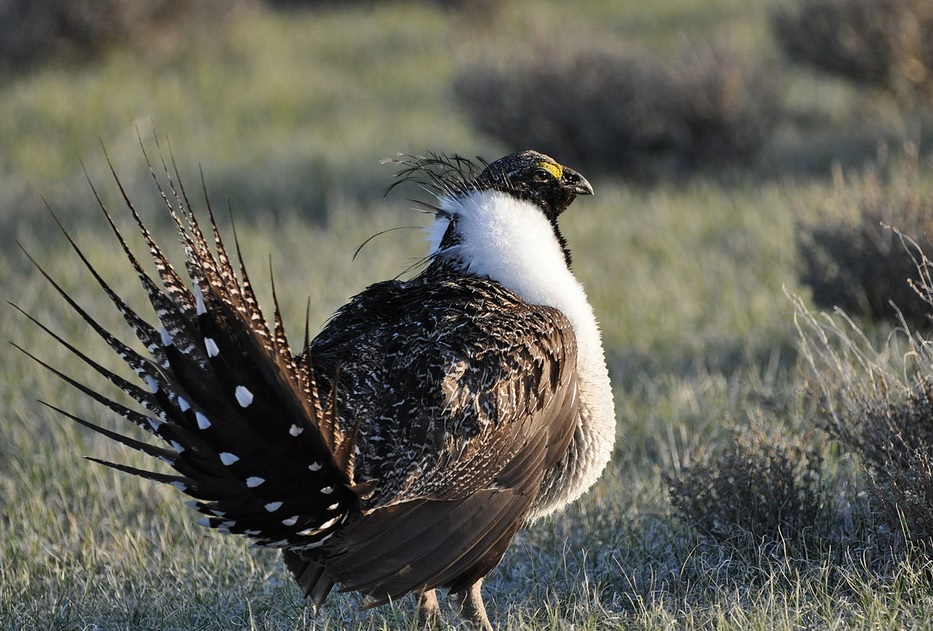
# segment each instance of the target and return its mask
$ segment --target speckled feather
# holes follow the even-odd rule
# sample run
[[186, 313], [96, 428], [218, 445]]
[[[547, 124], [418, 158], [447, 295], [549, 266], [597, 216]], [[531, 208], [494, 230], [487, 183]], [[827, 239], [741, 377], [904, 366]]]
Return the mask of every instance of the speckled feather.
[[380, 482], [365, 507], [376, 507], [419, 497], [456, 499], [485, 485], [513, 455], [511, 431], [535, 413], [557, 393], [571, 389], [575, 350], [573, 333], [563, 315], [551, 308], [528, 305], [493, 281], [472, 277], [452, 277], [439, 265], [408, 282], [392, 281], [373, 285], [340, 310], [311, 344], [311, 354], [323, 388], [334, 386], [324, 375], [339, 375], [335, 388], [342, 423], [360, 423], [357, 474]]
[[[335, 537], [342, 553], [328, 561], [328, 570], [344, 586], [363, 591], [380, 600], [438, 584], [456, 589], [482, 576], [498, 563], [505, 546], [484, 549], [482, 542], [491, 530], [506, 529], [514, 534], [534, 499], [545, 470], [556, 463], [567, 447], [575, 423], [574, 338], [566, 318], [552, 308], [528, 305], [492, 280], [455, 276], [438, 264], [409, 282], [383, 282], [367, 289], [339, 311], [312, 343], [311, 352], [318, 375], [339, 375], [335, 383], [319, 379], [320, 388], [335, 388], [342, 423], [359, 424], [356, 472], [360, 479], [377, 481], [372, 496], [362, 504], [363, 516]], [[481, 496], [502, 507], [475, 512], [465, 532], [445, 532], [433, 549], [423, 536], [406, 543], [381, 541], [373, 534], [390, 527], [397, 532], [423, 532], [456, 522], [451, 516], [477, 503]], [[438, 574], [426, 569], [447, 559], [453, 565], [466, 554], [478, 555], [472, 565]], [[372, 563], [374, 547], [382, 548], [383, 564]], [[424, 569], [409, 558], [414, 554], [427, 556]], [[407, 565], [410, 569], [402, 576], [397, 570]]]

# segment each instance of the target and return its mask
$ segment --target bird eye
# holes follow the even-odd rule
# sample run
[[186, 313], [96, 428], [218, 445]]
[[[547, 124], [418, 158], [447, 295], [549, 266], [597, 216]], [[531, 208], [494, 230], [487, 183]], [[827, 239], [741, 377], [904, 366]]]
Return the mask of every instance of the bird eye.
[[537, 169], [533, 174], [533, 179], [537, 182], [545, 182], [550, 178], [550, 174], [544, 169]]

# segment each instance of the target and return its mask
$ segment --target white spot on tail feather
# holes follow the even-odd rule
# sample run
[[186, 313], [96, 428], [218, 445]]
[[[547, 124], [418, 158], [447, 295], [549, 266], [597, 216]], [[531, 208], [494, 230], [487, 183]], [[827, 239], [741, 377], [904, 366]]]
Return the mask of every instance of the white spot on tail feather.
[[300, 517], [296, 515], [286, 519], [282, 520], [281, 523], [286, 526], [294, 526], [297, 522], [299, 518]]
[[194, 290], [195, 297], [196, 301], [196, 311], [197, 315], [201, 315], [206, 314], [206, 309], [201, 289], [199, 285], [195, 285]]
[[253, 488], [257, 487], [261, 485], [265, 482], [264, 478], [256, 476], [251, 476], [246, 479], [246, 484], [248, 488]]
[[321, 489], [321, 493], [324, 494], [328, 495], [334, 492], [334, 487], [332, 486], [326, 486], [328, 487], [324, 487]]
[[314, 462], [307, 468], [311, 471], [314, 472], [318, 471], [322, 468], [322, 464], [319, 462]]
[[219, 455], [221, 461], [224, 465], [229, 466], [240, 460], [239, 457], [231, 453], [227, 452], [221, 452]]
[[254, 397], [251, 391], [243, 386], [241, 385], [236, 387], [235, 394], [237, 401], [241, 407], [245, 408], [249, 406], [252, 402]]
[[172, 337], [164, 326], [160, 331], [160, 335], [162, 344], [166, 347], [171, 346], [173, 343]]
[[331, 533], [323, 537], [319, 540], [315, 542], [292, 548], [294, 550], [308, 550], [317, 548], [321, 547], [324, 543], [332, 537], [334, 533]]
[[338, 515], [315, 527], [311, 527], [297, 533], [298, 536], [308, 537], [318, 535], [334, 525], [343, 518], [343, 515]]
[[284, 504], [280, 500], [275, 502], [271, 502], [264, 505], [265, 510], [271, 513], [277, 511]]
[[298, 437], [305, 429], [295, 424], [292, 424], [289, 430], [290, 435], [294, 437]]
[[185, 412], [191, 408], [190, 404], [184, 398], [179, 396], [177, 400], [180, 411]]
[[196, 416], [197, 424], [200, 430], [205, 430], [211, 426], [210, 420], [200, 412], [196, 412], [195, 416]]
[[209, 337], [205, 337], [204, 342], [206, 351], [209, 357], [215, 357], [219, 355], [220, 351], [214, 339]]

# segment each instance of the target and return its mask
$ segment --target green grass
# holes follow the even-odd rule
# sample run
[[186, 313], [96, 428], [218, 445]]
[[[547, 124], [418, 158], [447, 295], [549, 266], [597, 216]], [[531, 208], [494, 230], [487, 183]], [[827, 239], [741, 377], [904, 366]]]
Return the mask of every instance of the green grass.
[[[162, 242], [176, 245], [158, 207], [138, 146], [137, 128], [151, 151], [153, 128], [169, 140], [190, 192], [198, 190], [200, 165], [216, 207], [230, 201], [253, 280], [267, 306], [270, 257], [287, 322], [296, 343], [309, 297], [313, 327], [366, 284], [397, 275], [425, 252], [419, 231], [393, 231], [374, 240], [352, 261], [353, 252], [369, 235], [394, 226], [426, 224], [402, 191], [381, 198], [394, 170], [378, 163], [384, 157], [433, 149], [496, 157], [507, 149], [474, 134], [451, 100], [449, 77], [483, 48], [507, 52], [517, 38], [614, 37], [675, 56], [686, 30], [692, 38], [724, 38], [752, 54], [772, 55], [765, 23], [771, 2], [685, 0], [667, 3], [588, 1], [573, 10], [555, 2], [510, 2], [496, 23], [467, 23], [426, 3], [402, 3], [252, 16], [223, 25], [197, 27], [165, 51], [114, 50], [92, 66], [51, 65], [27, 75], [5, 76], [0, 91], [0, 281], [5, 299], [16, 303], [108, 365], [117, 366], [13, 245], [17, 239], [83, 304], [115, 330], [124, 331], [41, 207], [41, 191], [117, 290], [144, 304], [128, 266], [117, 256], [81, 171], [82, 161], [110, 207], [120, 208], [100, 147], [102, 141]], [[794, 265], [794, 221], [809, 218], [836, 189], [828, 168], [830, 157], [849, 164], [866, 158], [853, 139], [855, 121], [872, 118], [884, 138], [910, 127], [879, 100], [840, 84], [789, 71], [793, 107], [815, 114], [821, 134], [786, 128], [768, 155], [770, 171], [640, 186], [610, 178], [595, 182], [597, 197], [579, 200], [563, 220], [579, 274], [601, 320], [617, 398], [619, 444], [603, 480], [579, 503], [523, 532], [487, 583], [487, 606], [503, 628], [893, 629], [927, 624], [931, 600], [924, 557], [887, 555], [858, 517], [864, 501], [847, 457], [827, 446], [829, 472], [836, 483], [822, 545], [770, 547], [742, 540], [713, 545], [673, 515], [664, 481], [752, 419], [793, 434], [813, 429], [812, 405], [803, 398], [792, 305], [783, 290], [799, 293]], [[414, 629], [410, 602], [360, 613], [356, 596], [334, 594], [316, 616], [303, 600], [275, 554], [199, 528], [177, 492], [107, 470], [80, 458], [87, 455], [139, 465], [147, 463], [37, 404], [38, 398], [113, 427], [118, 423], [9, 345], [0, 362], [0, 629]], [[80, 375], [80, 364], [9, 307], [3, 317], [3, 336]], [[933, 183], [928, 167], [917, 176]]]

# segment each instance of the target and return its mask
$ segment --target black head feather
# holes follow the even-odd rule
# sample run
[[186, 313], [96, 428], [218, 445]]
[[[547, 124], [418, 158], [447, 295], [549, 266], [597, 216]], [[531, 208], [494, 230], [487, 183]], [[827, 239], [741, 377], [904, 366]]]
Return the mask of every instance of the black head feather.
[[[550, 222], [563, 251], [568, 267], [572, 262], [567, 242], [556, 221], [578, 195], [593, 195], [593, 187], [579, 172], [562, 165], [549, 156], [533, 150], [524, 150], [504, 157], [490, 163], [479, 157], [474, 161], [455, 154], [450, 156], [440, 153], [432, 153], [426, 156], [405, 156], [395, 162], [402, 165], [395, 182], [387, 188], [387, 193], [403, 182], [414, 182], [437, 197], [457, 197], [476, 190], [497, 190], [531, 202], [539, 206]], [[430, 203], [414, 200], [427, 210], [443, 215], [445, 211]], [[454, 238], [452, 233], [444, 238]]]
[[531, 150], [526, 150], [503, 157], [488, 165], [476, 180], [476, 187], [494, 189], [513, 194], [533, 202], [540, 206], [552, 223], [573, 201], [577, 195], [593, 195], [593, 189], [587, 180], [575, 170], [561, 165], [547, 155]]
[[479, 158], [473, 160], [454, 154], [449, 156], [441, 153], [432, 153], [426, 156], [407, 156], [395, 162], [403, 167], [397, 175], [397, 179], [386, 192], [405, 182], [413, 182], [437, 196], [458, 196], [473, 190], [497, 190], [509, 193], [536, 203], [552, 222], [573, 202], [577, 195], [593, 195], [593, 189], [587, 180], [575, 170], [564, 166], [545, 154], [532, 150], [526, 150], [503, 157], [491, 163]]

